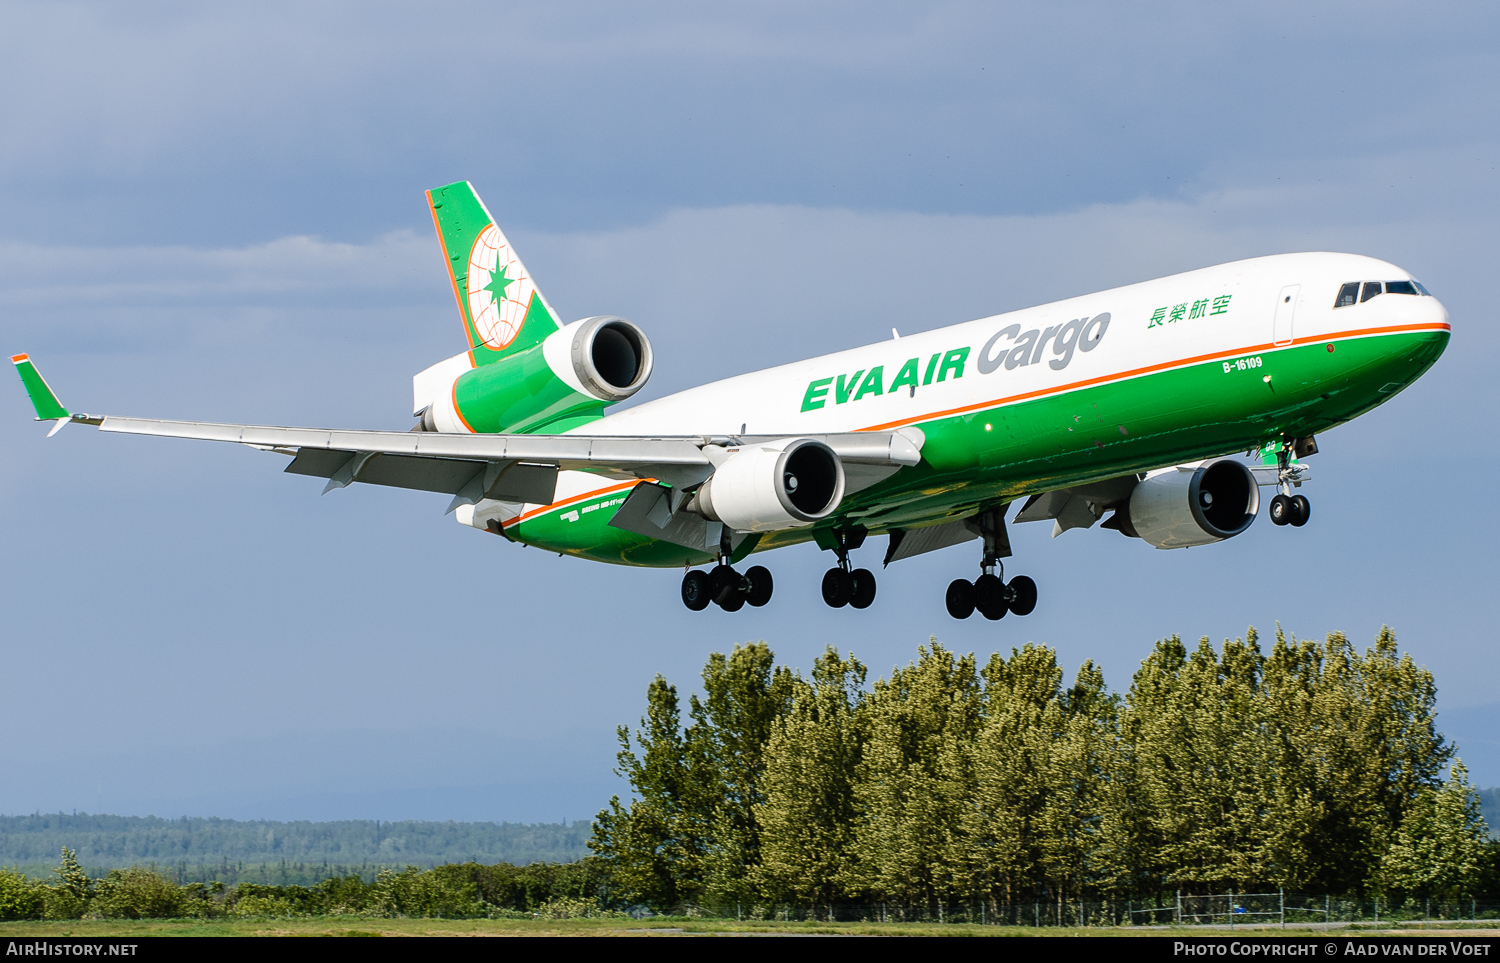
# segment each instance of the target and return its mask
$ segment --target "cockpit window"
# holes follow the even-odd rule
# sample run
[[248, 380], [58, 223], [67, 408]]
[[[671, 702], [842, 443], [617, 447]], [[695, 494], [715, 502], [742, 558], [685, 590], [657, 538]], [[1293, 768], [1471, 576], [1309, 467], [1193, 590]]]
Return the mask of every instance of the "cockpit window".
[[1383, 293], [1431, 297], [1430, 292], [1420, 283], [1414, 280], [1349, 282], [1342, 285], [1339, 290], [1334, 307], [1338, 308], [1350, 306], [1358, 302], [1363, 303]]

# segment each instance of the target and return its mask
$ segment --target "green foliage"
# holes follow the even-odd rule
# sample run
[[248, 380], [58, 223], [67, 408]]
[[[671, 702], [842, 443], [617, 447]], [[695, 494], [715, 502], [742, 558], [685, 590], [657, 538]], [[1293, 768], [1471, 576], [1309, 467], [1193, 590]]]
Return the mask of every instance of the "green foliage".
[[1435, 684], [1382, 629], [1373, 647], [1360, 654], [1343, 635], [1302, 642], [1279, 633], [1268, 655], [1253, 631], [1216, 649], [1205, 638], [1191, 652], [1176, 637], [1159, 642], [1122, 698], [1110, 695], [1099, 670], [1087, 662], [1068, 686], [1051, 649], [1030, 645], [978, 667], [973, 656], [956, 656], [933, 640], [912, 663], [866, 689], [864, 666], [830, 648], [815, 663], [810, 681], [775, 668], [763, 643], [712, 657], [704, 670], [705, 699], [690, 701], [691, 722], [683, 729], [676, 688], [658, 676], [647, 692], [647, 711], [634, 738], [622, 727], [618, 772], [630, 781], [635, 798], [600, 813], [590, 845], [613, 872], [613, 899], [654, 905], [790, 902], [806, 905], [884, 901], [916, 907], [958, 903], [1055, 903], [1058, 911], [1071, 901], [1279, 887], [1357, 895], [1372, 891], [1445, 897], [1474, 892], [1494, 853], [1485, 849], [1477, 799], [1460, 767], [1442, 779], [1453, 752], [1435, 729]]
[[311, 886], [243, 883], [227, 888], [222, 882], [178, 884], [152, 867], [116, 868], [97, 881], [89, 877], [70, 850], [64, 849], [54, 885], [39, 883], [13, 871], [0, 871], [0, 919], [49, 918], [157, 919], [187, 917], [303, 917], [337, 915], [434, 918], [474, 918], [535, 915], [546, 905], [557, 919], [591, 915], [579, 908], [586, 905], [598, 910], [608, 890], [608, 866], [597, 858], [567, 864], [447, 864], [425, 870], [412, 866], [402, 871], [382, 870], [372, 884], [357, 874], [330, 876]]
[[729, 657], [714, 653], [703, 673], [705, 698], [690, 700], [691, 724], [683, 731], [677, 690], [658, 675], [648, 688], [646, 714], [633, 742], [628, 727], [619, 727], [618, 774], [629, 780], [637, 798], [625, 806], [616, 796], [597, 818], [590, 848], [609, 861], [619, 898], [663, 906], [700, 898], [732, 899], [745, 895], [744, 880], [759, 858], [759, 827], [755, 808], [762, 802], [760, 783], [765, 764], [763, 754], [774, 720], [790, 707], [794, 677], [784, 669], [774, 669], [772, 653], [764, 643], [736, 647]]
[[811, 684], [799, 678], [792, 682], [791, 710], [773, 723], [764, 756], [763, 798], [754, 809], [761, 831], [761, 862], [747, 873], [747, 883], [769, 900], [827, 904], [842, 895], [841, 878], [848, 856], [856, 813], [853, 796], [854, 773], [862, 755], [864, 739], [863, 710], [866, 668], [852, 657], [844, 661], [832, 646], [814, 664]]
[[136, 867], [122, 870], [113, 870], [97, 883], [91, 907], [94, 913], [106, 918], [119, 919], [174, 918], [191, 915], [191, 901], [185, 889], [154, 871], [146, 868]]
[[1381, 887], [1388, 895], [1448, 899], [1473, 895], [1479, 883], [1480, 864], [1486, 842], [1485, 826], [1480, 815], [1477, 795], [1468, 782], [1466, 768], [1460, 763], [1453, 767], [1448, 781], [1439, 788], [1423, 788], [1409, 807], [1381, 864], [1379, 874]]
[[54, 874], [58, 882], [46, 888], [44, 895], [45, 915], [47, 919], [80, 919], [87, 913], [93, 894], [93, 881], [83, 869], [72, 850], [64, 845], [61, 851], [60, 865]]
[[9, 870], [0, 870], [0, 920], [12, 920], [39, 919], [43, 917], [45, 904], [45, 887], [22, 874]]
[[277, 879], [284, 865], [302, 864], [320, 880], [334, 867], [351, 869], [368, 864], [370, 879], [381, 866], [434, 865], [470, 859], [487, 863], [565, 862], [587, 856], [588, 822], [524, 824], [483, 822], [350, 820], [319, 822], [240, 821], [212, 818], [171, 819], [59, 813], [0, 817], [0, 865], [48, 866], [64, 845], [74, 851], [80, 863], [97, 871], [152, 863], [201, 878], [230, 881], [235, 870], [248, 865], [250, 882], [313, 882], [317, 879]]

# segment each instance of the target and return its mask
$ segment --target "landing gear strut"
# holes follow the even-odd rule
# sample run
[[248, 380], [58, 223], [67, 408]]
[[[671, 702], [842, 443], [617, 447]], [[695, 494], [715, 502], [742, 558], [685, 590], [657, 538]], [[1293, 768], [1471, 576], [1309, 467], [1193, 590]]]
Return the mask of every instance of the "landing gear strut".
[[1310, 502], [1304, 495], [1291, 495], [1293, 487], [1300, 487], [1302, 470], [1300, 466], [1293, 466], [1290, 461], [1294, 454], [1298, 456], [1317, 453], [1316, 441], [1312, 437], [1294, 439], [1289, 443], [1283, 445], [1278, 453], [1278, 494], [1271, 499], [1268, 511], [1272, 523], [1278, 526], [1290, 525], [1300, 527], [1306, 524], [1310, 518]]
[[876, 578], [869, 569], [851, 569], [848, 552], [862, 545], [867, 533], [863, 528], [837, 530], [834, 534], [838, 540], [833, 549], [838, 560], [837, 566], [828, 570], [821, 581], [822, 596], [826, 604], [837, 609], [847, 605], [857, 609], [868, 608], [876, 597]]
[[956, 619], [965, 619], [977, 611], [988, 620], [999, 620], [1009, 612], [1021, 616], [1030, 614], [1037, 604], [1037, 586], [1031, 578], [1023, 575], [1004, 582], [1002, 558], [1011, 555], [1003, 516], [1005, 505], [977, 516], [969, 525], [984, 538], [984, 553], [981, 563], [982, 574], [973, 582], [958, 578], [948, 585], [945, 597], [946, 610]]
[[688, 609], [700, 612], [712, 602], [729, 612], [737, 611], [747, 604], [756, 607], [764, 606], [771, 598], [774, 586], [771, 574], [764, 566], [755, 565], [741, 575], [730, 564], [730, 547], [726, 538], [720, 545], [719, 562], [711, 571], [690, 570], [685, 573], [681, 588], [682, 600]]

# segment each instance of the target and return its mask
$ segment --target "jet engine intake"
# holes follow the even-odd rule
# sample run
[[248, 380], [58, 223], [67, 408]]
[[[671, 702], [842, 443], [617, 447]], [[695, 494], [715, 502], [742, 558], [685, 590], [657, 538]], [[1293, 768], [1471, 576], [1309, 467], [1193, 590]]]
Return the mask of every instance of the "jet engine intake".
[[845, 493], [845, 473], [840, 459], [827, 444], [809, 439], [792, 440], [743, 448], [728, 455], [699, 489], [689, 507], [712, 520], [719, 521], [737, 531], [764, 532], [806, 526], [836, 511]]
[[1221, 459], [1206, 462], [1194, 469], [1172, 469], [1148, 476], [1135, 487], [1128, 503], [1128, 519], [1137, 534], [1155, 547], [1163, 549], [1209, 544], [1235, 536], [1249, 528], [1258, 513], [1259, 492], [1254, 475], [1244, 463], [1231, 459]]
[[595, 316], [568, 326], [572, 331], [569, 357], [573, 371], [587, 392], [606, 402], [618, 402], [630, 397], [644, 385], [651, 374], [653, 361], [651, 346], [644, 332], [632, 322], [613, 316]]

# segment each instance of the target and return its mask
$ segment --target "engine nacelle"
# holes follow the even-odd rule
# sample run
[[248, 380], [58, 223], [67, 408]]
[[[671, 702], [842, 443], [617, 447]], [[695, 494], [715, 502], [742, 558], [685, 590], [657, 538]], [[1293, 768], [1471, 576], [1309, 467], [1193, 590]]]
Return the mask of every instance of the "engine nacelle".
[[549, 336], [544, 346], [549, 366], [567, 381], [570, 373], [576, 381], [575, 387], [607, 404], [627, 399], [644, 386], [652, 371], [653, 357], [650, 344], [644, 332], [632, 322], [613, 316], [595, 316], [571, 323]]
[[1208, 544], [1230, 538], [1244, 531], [1253, 523], [1259, 509], [1259, 493], [1255, 477], [1245, 464], [1230, 458], [1207, 462], [1193, 470], [1173, 469], [1148, 476], [1135, 487], [1128, 504], [1128, 520], [1138, 535], [1157, 548], [1164, 549]]
[[690, 507], [712, 520], [719, 521], [737, 531], [764, 532], [805, 526], [825, 517], [837, 509], [845, 492], [845, 476], [841, 461], [827, 444], [809, 439], [793, 439], [788, 441], [743, 448], [729, 455], [699, 489]]

